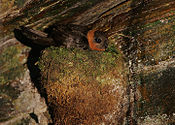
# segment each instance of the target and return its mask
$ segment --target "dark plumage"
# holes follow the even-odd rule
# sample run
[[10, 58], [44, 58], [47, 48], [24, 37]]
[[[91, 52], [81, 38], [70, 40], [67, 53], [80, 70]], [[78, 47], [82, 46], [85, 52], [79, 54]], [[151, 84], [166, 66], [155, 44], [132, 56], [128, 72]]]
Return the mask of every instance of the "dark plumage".
[[108, 40], [104, 33], [95, 29], [89, 29], [88, 27], [84, 26], [77, 25], [71, 24], [64, 25], [60, 24], [56, 24], [58, 25], [53, 25], [44, 30], [44, 32], [43, 32], [25, 27], [21, 27], [19, 28], [14, 30], [15, 36], [18, 40], [27, 45], [32, 46], [36, 46], [44, 47], [51, 46], [60, 46], [62, 45], [68, 48], [75, 48], [88, 49], [100, 51], [105, 51], [105, 48], [106, 50], [108, 44]]

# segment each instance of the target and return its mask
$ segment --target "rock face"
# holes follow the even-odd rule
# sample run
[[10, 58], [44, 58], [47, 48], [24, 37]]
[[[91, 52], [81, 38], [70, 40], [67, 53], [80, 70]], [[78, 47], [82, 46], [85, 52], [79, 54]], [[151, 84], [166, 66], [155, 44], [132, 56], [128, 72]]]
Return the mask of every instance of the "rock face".
[[167, 61], [163, 61], [158, 65], [150, 66], [146, 66], [143, 71], [139, 74], [140, 76], [141, 84], [137, 86], [142, 96], [141, 97], [140, 101], [137, 103], [139, 108], [137, 112], [140, 117], [139, 119], [140, 123], [144, 123], [145, 124], [150, 122], [151, 123], [156, 120], [159, 124], [172, 124], [175, 122], [174, 118], [173, 114], [174, 116], [175, 107], [173, 106], [175, 102], [174, 101], [174, 92], [175, 86], [174, 88], [175, 80], [174, 74], [175, 72], [174, 68], [175, 66], [175, 59], [171, 59]]
[[[0, 87], [1, 94], [0, 105], [1, 103], [0, 110], [0, 118], [1, 124], [5, 125], [8, 124], [27, 124], [31, 123], [35, 124], [35, 123], [39, 122], [42, 124], [48, 124], [48, 118], [43, 114], [47, 114], [47, 107], [44, 99], [41, 99], [41, 97], [36, 88], [34, 88], [30, 80], [29, 71], [27, 71], [29, 70], [25, 71], [22, 77], [24, 78], [22, 78], [11, 82], [7, 84], [1, 84]], [[33, 118], [33, 116], [36, 116], [36, 118]]]
[[[40, 95], [44, 96], [48, 95], [48, 106], [53, 108], [54, 110], [49, 109], [54, 122], [58, 122], [69, 123], [69, 119], [73, 119], [75, 123], [86, 123], [88, 118], [89, 123], [107, 123], [121, 124], [118, 122], [124, 122], [131, 125], [138, 124], [144, 125], [148, 124], [163, 125], [175, 123], [174, 112], [174, 85], [175, 81], [174, 68], [175, 44], [174, 40], [175, 22], [175, 1], [173, 0], [87, 0], [64, 0], [46, 1], [34, 0], [6, 0], [0, 2], [0, 124], [46, 124], [50, 121], [46, 109], [46, 105]], [[42, 70], [42, 85], [40, 82], [40, 75], [36, 66], [41, 52], [35, 48], [30, 48], [23, 45], [14, 38], [13, 29], [22, 25], [32, 28], [42, 30], [55, 22], [80, 24], [99, 29], [106, 32], [111, 43], [115, 44], [115, 48], [119, 50], [119, 55], [113, 57], [111, 53], [84, 52], [76, 50], [69, 50], [54, 48], [50, 48], [45, 50], [40, 61], [40, 66], [44, 64], [49, 68], [39, 67], [49, 74], [49, 78]], [[67, 60], [55, 55], [47, 59], [43, 59], [49, 54], [59, 54], [60, 55], [69, 54], [73, 56], [69, 58], [65, 57]], [[65, 68], [60, 61], [58, 64], [50, 58], [57, 59], [59, 58], [66, 63]], [[57, 109], [58, 104], [62, 105], [67, 103], [66, 107], [63, 106]], [[93, 68], [89, 67], [83, 63], [92, 64]], [[65, 109], [72, 109], [69, 115]], [[127, 68], [128, 74], [126, 80], [126, 75], [125, 68]], [[98, 58], [102, 62], [97, 62], [94, 58]], [[102, 107], [103, 105], [107, 107], [106, 112]], [[70, 67], [75, 64], [76, 70]], [[109, 61], [103, 62], [103, 57]], [[90, 117], [84, 117], [86, 113]], [[62, 96], [64, 101], [60, 102]], [[67, 68], [71, 69], [71, 74]], [[66, 75], [63, 69], [67, 71]], [[80, 121], [75, 118], [79, 117]], [[109, 100], [113, 100], [111, 104]], [[72, 82], [65, 82], [70, 80]], [[123, 63], [128, 65], [122, 65]]]
[[124, 65], [123, 59], [120, 55], [115, 52], [100, 52], [80, 50], [76, 49], [70, 50], [63, 48], [57, 48], [51, 47], [43, 51], [43, 55], [39, 62], [39, 66], [41, 70], [41, 80], [44, 89], [47, 95], [48, 103], [49, 108], [51, 109], [53, 120], [55, 124], [93, 124], [119, 124], [124, 122], [125, 115], [127, 111], [128, 106], [127, 91], [127, 71]]
[[[41, 99], [41, 97], [37, 90], [33, 85], [30, 79], [29, 70], [22, 64], [26, 62], [26, 60], [25, 55], [27, 51], [27, 48], [21, 46], [21, 45], [17, 44], [17, 45], [10, 46], [1, 50], [2, 53], [0, 57], [1, 70], [0, 73], [0, 124], [6, 125], [7, 124], [26, 124], [31, 123], [35, 124], [37, 118], [37, 121], [43, 124], [47, 124], [48, 122], [48, 118], [43, 114], [47, 114], [47, 107], [44, 99]], [[31, 118], [31, 114], [37, 115], [36, 119]]]

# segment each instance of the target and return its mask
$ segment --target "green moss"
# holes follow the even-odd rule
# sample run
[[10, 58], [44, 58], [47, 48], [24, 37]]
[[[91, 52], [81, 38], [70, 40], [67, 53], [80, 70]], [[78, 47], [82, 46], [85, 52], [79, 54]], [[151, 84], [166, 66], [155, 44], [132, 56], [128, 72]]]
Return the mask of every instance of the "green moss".
[[48, 72], [49, 68], [53, 71], [49, 71], [52, 72], [55, 70], [59, 70], [59, 74], [55, 76], [57, 76], [59, 80], [72, 75], [73, 73], [75, 77], [77, 76], [83, 79], [85, 77], [87, 77], [86, 81], [92, 81], [92, 79], [96, 79], [99, 75], [101, 76], [109, 72], [115, 67], [117, 66], [117, 63], [119, 55], [117, 51], [112, 46], [105, 52], [94, 51], [75, 49], [71, 49], [61, 48], [51, 47], [45, 50], [41, 59], [40, 58], [39, 67], [42, 72]]
[[0, 66], [1, 64], [0, 71], [0, 84], [3, 84], [8, 82], [12, 80], [15, 80], [15, 78], [20, 76], [23, 72], [24, 67], [22, 65], [20, 61], [21, 48], [20, 50], [19, 46], [13, 46], [11, 47], [7, 47], [9, 48], [4, 49], [0, 55]]
[[1, 84], [7, 83], [8, 82], [12, 80], [15, 80], [15, 78], [19, 77], [23, 74], [24, 70], [23, 72], [24, 68], [23, 66], [20, 66], [12, 68], [7, 71], [2, 73], [0, 76], [0, 80]]
[[[6, 49], [5, 49], [1, 55], [0, 56], [0, 65], [3, 65], [4, 63], [8, 63], [7, 62], [12, 60], [14, 56], [14, 54], [18, 53], [18, 51], [16, 47], [10, 47]], [[11, 63], [10, 65], [12, 65]]]
[[[38, 64], [41, 71], [41, 81], [42, 87], [46, 90], [48, 106], [54, 110], [53, 114], [53, 122], [56, 124], [80, 124], [75, 120], [81, 121], [82, 124], [97, 124], [103, 122], [102, 120], [105, 114], [109, 114], [117, 109], [115, 108], [118, 103], [119, 95], [118, 90], [114, 90], [114, 84], [123, 88], [126, 84], [124, 77], [127, 75], [124, 72], [124, 67], [122, 57], [119, 53], [114, 46], [109, 46], [108, 50], [104, 52], [99, 51], [95, 51], [75, 49], [70, 49], [54, 47], [51, 47], [44, 50]], [[61, 119], [68, 119], [65, 121]]]

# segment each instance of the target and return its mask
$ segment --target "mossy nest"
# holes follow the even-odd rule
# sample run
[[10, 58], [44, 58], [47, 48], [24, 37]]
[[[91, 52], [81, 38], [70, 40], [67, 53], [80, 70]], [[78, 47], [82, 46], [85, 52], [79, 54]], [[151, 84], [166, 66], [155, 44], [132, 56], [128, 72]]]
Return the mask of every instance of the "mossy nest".
[[107, 118], [106, 116], [117, 111], [117, 107], [118, 102], [120, 102], [119, 98], [121, 93], [116, 89], [116, 86], [121, 86], [121, 88], [125, 88], [126, 84], [125, 78], [121, 75], [125, 72], [122, 58], [120, 54], [112, 49], [108, 50], [108, 52], [101, 52], [85, 50], [75, 49], [68, 49], [64, 48], [50, 47], [43, 51], [41, 57], [39, 61], [39, 67], [41, 71], [41, 81], [44, 89], [46, 90], [48, 105], [52, 111], [53, 122], [56, 124], [68, 124], [72, 125], [85, 124], [90, 124], [109, 123], [113, 120]]

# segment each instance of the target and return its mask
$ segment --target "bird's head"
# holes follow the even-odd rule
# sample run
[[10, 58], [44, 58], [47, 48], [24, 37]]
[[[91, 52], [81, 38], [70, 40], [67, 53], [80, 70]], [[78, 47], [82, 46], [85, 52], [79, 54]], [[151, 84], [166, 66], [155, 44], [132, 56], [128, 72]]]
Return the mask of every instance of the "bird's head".
[[93, 50], [101, 51], [105, 51], [108, 45], [108, 39], [104, 33], [100, 31], [93, 29], [94, 30], [90, 30], [87, 35], [87, 37], [90, 49]]

